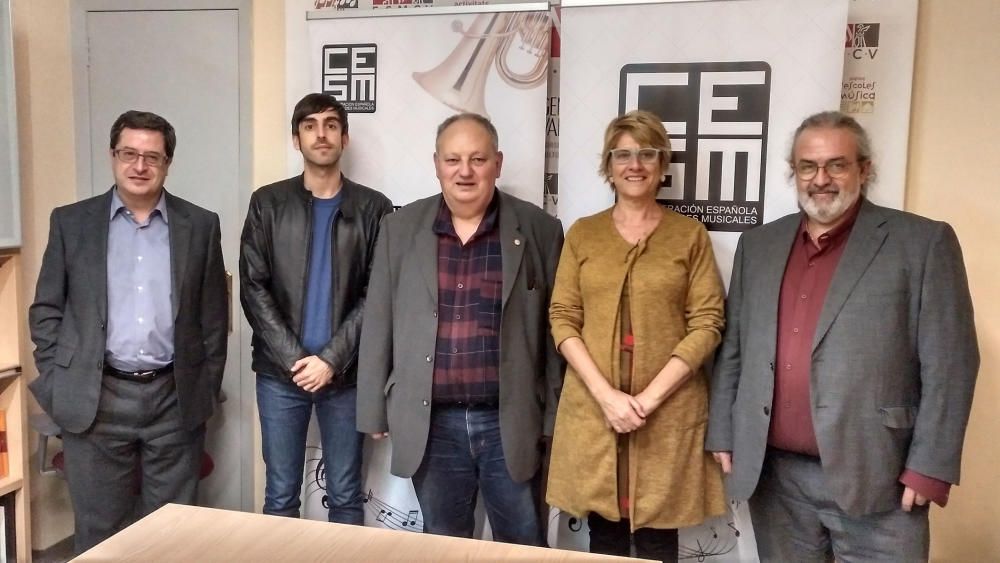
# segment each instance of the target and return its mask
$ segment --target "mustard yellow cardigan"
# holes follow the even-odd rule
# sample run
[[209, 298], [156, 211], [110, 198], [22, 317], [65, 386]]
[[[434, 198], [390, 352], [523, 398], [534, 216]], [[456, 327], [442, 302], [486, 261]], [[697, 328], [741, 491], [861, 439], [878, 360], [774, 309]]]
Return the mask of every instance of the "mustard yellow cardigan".
[[[581, 337], [598, 367], [616, 389], [620, 380], [620, 312], [623, 287], [627, 282], [634, 343], [632, 390], [637, 394], [653, 379], [673, 355], [682, 359], [696, 372], [651, 415], [644, 426], [629, 434], [629, 515], [632, 528], [674, 528], [695, 525], [726, 510], [720, 469], [703, 447], [707, 419], [708, 379], [701, 366], [719, 344], [724, 323], [724, 293], [708, 234], [699, 222], [668, 210], [653, 234], [636, 246], [620, 237], [609, 210], [578, 220], [567, 233], [549, 309], [552, 333], [557, 346], [569, 337]], [[568, 368], [557, 413], [546, 497], [548, 503], [580, 518], [593, 511], [610, 520], [620, 520], [617, 486], [617, 434], [605, 424], [601, 410], [573, 368]]]

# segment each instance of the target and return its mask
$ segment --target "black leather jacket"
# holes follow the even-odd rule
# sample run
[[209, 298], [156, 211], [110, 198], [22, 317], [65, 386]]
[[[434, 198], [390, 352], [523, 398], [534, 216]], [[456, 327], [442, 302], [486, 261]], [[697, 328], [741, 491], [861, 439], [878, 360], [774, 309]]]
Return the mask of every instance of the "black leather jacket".
[[[291, 378], [290, 367], [299, 359], [309, 355], [301, 343], [304, 302], [312, 240], [312, 197], [300, 175], [261, 188], [253, 193], [241, 237], [240, 270], [241, 303], [252, 330], [252, 368], [255, 372], [278, 377]], [[363, 308], [380, 219], [393, 210], [390, 200], [379, 192], [351, 181], [344, 177], [341, 203], [333, 229], [334, 269], [331, 339], [317, 355], [334, 368], [334, 386], [343, 387], [356, 385], [356, 364]]]

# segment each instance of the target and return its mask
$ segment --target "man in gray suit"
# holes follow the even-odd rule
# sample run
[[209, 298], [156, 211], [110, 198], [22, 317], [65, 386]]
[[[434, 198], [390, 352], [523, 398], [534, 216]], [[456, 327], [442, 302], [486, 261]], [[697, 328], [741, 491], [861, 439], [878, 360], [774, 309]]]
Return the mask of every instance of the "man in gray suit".
[[950, 225], [873, 204], [864, 197], [873, 172], [869, 137], [855, 120], [837, 111], [809, 116], [795, 132], [790, 161], [801, 211], [743, 234], [736, 253], [727, 306], [727, 330], [716, 362], [707, 445], [728, 475], [728, 491], [739, 500], [747, 499], [762, 561], [927, 560], [929, 550], [928, 500], [945, 506], [951, 484], [958, 484], [961, 453], [979, 362], [972, 307], [961, 251]]
[[503, 163], [495, 127], [485, 118], [475, 114], [459, 114], [444, 121], [438, 128], [434, 161], [443, 194], [414, 202], [383, 220], [376, 249], [364, 315], [358, 374], [358, 429], [379, 439], [392, 435], [392, 474], [412, 478], [423, 516], [425, 532], [471, 538], [477, 491], [481, 489], [495, 540], [539, 546], [542, 540], [538, 516], [536, 480], [543, 452], [542, 435], [551, 436], [562, 375], [561, 361], [549, 336], [547, 309], [563, 238], [561, 224], [537, 207], [502, 192], [494, 187]]
[[[125, 111], [111, 128], [109, 154], [116, 184], [105, 194], [53, 210], [49, 235], [29, 319], [39, 377], [30, 386], [39, 403], [62, 430], [66, 473], [75, 516], [75, 549], [81, 553], [128, 525], [139, 502], [138, 515], [145, 515], [167, 503], [195, 503], [206, 421], [214, 409], [224, 370], [228, 322], [227, 301], [218, 216], [166, 192], [162, 187], [174, 154], [176, 139], [173, 127], [162, 117], [148, 112]], [[142, 482], [139, 495], [135, 495], [136, 480]]]

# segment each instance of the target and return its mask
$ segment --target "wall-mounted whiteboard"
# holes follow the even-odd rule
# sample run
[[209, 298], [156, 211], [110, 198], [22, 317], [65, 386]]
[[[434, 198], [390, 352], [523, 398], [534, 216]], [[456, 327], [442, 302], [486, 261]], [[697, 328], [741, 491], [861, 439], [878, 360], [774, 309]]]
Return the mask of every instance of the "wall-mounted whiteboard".
[[17, 134], [16, 103], [13, 58], [13, 42], [10, 4], [10, 0], [0, 0], [0, 249], [18, 247], [21, 241]]

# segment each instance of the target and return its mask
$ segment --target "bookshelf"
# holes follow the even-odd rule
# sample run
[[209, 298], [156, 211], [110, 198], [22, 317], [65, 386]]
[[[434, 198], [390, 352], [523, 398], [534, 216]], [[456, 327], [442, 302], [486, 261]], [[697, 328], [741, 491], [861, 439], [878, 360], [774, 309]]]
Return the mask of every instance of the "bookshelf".
[[15, 526], [16, 561], [31, 561], [28, 480], [28, 457], [27, 453], [28, 431], [26, 422], [27, 392], [20, 360], [20, 312], [18, 286], [20, 275], [20, 257], [15, 250], [0, 251], [0, 409], [5, 415], [8, 474], [0, 476], [0, 503], [13, 508], [14, 515], [9, 514], [9, 508], [5, 509], [4, 526]]

